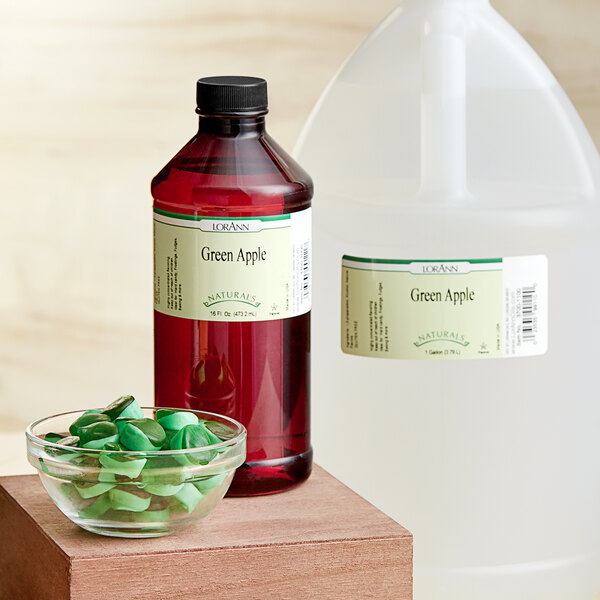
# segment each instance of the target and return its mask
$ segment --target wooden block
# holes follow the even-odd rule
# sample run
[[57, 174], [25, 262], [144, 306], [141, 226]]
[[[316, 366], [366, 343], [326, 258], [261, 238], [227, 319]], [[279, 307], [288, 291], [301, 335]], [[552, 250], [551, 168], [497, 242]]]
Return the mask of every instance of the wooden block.
[[83, 530], [68, 520], [53, 504], [36, 475], [0, 477], [0, 600], [198, 600], [205, 596], [211, 600], [294, 600], [299, 599], [332, 600], [373, 599], [408, 600], [412, 597], [412, 537], [410, 533], [317, 466], [310, 479], [298, 488], [282, 494], [251, 498], [227, 498], [204, 520], [176, 535], [152, 539], [123, 539], [98, 536]]

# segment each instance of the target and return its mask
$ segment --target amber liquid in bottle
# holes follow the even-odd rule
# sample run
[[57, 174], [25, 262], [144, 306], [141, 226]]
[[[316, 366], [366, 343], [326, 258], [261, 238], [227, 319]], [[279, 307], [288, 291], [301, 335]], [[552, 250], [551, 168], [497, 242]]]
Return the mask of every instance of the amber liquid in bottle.
[[[309, 403], [310, 385], [310, 312], [283, 319], [239, 322], [203, 321], [168, 315], [154, 310], [155, 354], [155, 402], [157, 406], [199, 409], [229, 416], [244, 424], [248, 431], [246, 463], [238, 469], [228, 495], [259, 495], [283, 491], [306, 479], [310, 474], [312, 462]], [[154, 179], [151, 186], [155, 210], [181, 215], [229, 217], [257, 217], [291, 213], [311, 207], [312, 180], [297, 164], [265, 131], [265, 110], [234, 114], [203, 114], [200, 107], [199, 129], [197, 133]]]

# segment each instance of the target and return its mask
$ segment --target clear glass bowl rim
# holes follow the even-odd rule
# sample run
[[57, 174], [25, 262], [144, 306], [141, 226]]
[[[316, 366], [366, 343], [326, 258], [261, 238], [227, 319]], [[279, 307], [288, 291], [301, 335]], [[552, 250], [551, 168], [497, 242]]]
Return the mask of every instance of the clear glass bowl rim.
[[184, 455], [191, 452], [195, 453], [204, 450], [213, 450], [238, 446], [246, 439], [247, 432], [244, 426], [236, 420], [220, 414], [202, 411], [169, 407], [141, 406], [140, 408], [145, 411], [171, 410], [181, 412], [190, 412], [198, 416], [217, 417], [217, 421], [224, 420], [236, 431], [236, 436], [228, 440], [215, 444], [205, 446], [175, 450], [138, 451], [130, 450], [114, 450], [96, 449], [62, 445], [44, 440], [33, 433], [34, 428], [47, 421], [70, 415], [82, 414], [90, 410], [103, 410], [100, 408], [96, 409], [92, 408], [69, 411], [44, 417], [33, 422], [27, 426], [25, 433], [29, 442], [38, 446], [58, 449], [68, 452], [83, 452], [92, 454], [107, 453], [128, 456], [163, 456]]

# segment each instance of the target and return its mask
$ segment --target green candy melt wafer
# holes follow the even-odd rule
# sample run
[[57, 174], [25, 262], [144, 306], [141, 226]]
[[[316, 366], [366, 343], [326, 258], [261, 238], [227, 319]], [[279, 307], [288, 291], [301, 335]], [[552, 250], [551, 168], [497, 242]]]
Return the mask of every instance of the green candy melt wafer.
[[116, 443], [119, 439], [119, 435], [118, 430], [115, 424], [109, 421], [101, 421], [79, 428], [79, 435], [82, 447], [92, 449], [102, 449], [105, 444], [113, 442]]
[[187, 425], [198, 425], [198, 417], [193, 413], [185, 411], [178, 411], [167, 409], [161, 409], [156, 412], [156, 421], [166, 430], [173, 430], [177, 431]]
[[192, 482], [196, 489], [202, 493], [206, 494], [220, 485], [224, 481], [227, 476], [227, 473], [221, 473], [206, 478], [201, 480]]
[[[186, 425], [176, 434], [171, 441], [171, 450], [200, 448], [212, 444], [211, 439], [206, 429], [198, 425]], [[176, 454], [172, 457], [182, 465], [207, 464], [217, 454], [213, 451], [202, 451], [200, 452], [191, 452], [183, 454]]]
[[216, 435], [206, 426], [206, 422], [201, 420], [198, 424], [199, 427], [203, 428], [206, 433], [208, 437], [210, 445], [211, 444], [218, 444], [222, 443], [223, 440], [221, 439]]
[[174, 497], [183, 508], [189, 513], [193, 512], [198, 504], [205, 495], [198, 491], [194, 485], [190, 483], [185, 483], [182, 488]]
[[105, 483], [112, 483], [117, 484], [116, 475], [114, 471], [103, 468], [100, 468], [98, 475], [98, 481]]
[[133, 512], [140, 512], [144, 511], [150, 506], [151, 496], [143, 490], [137, 489], [131, 490], [115, 487], [108, 492], [110, 499], [111, 507], [116, 510], [125, 510]]
[[96, 497], [110, 490], [115, 487], [116, 483], [102, 482], [96, 483], [73, 483], [78, 492], [81, 497], [85, 499]]
[[143, 457], [137, 458], [124, 456], [114, 453], [109, 452], [107, 453], [102, 452], [99, 457], [100, 464], [107, 470], [115, 474], [125, 476], [134, 479], [138, 477], [146, 464], [147, 460]]
[[183, 483], [178, 485], [166, 484], [161, 484], [158, 483], [154, 484], [148, 484], [144, 486], [144, 490], [152, 494], [163, 497], [173, 496], [174, 495], [181, 491], [184, 485]]
[[79, 436], [65, 436], [67, 437], [62, 437], [56, 442], [54, 443], [59, 444], [64, 446], [77, 447], [81, 442]]
[[149, 455], [147, 464], [140, 474], [142, 484], [168, 484], [175, 485], [184, 482], [188, 477], [185, 471], [177, 461], [170, 455], [163, 456], [157, 455]]
[[86, 519], [91, 519], [99, 517], [105, 513], [109, 510], [111, 506], [111, 502], [108, 494], [104, 494], [99, 497], [91, 504], [78, 512], [80, 517]]
[[134, 520], [142, 522], [168, 522], [170, 518], [170, 511], [168, 507], [164, 509], [156, 510], [148, 509], [141, 513], [135, 513]]
[[167, 429], [166, 428], [165, 433], [166, 434], [165, 441], [161, 449], [166, 450], [164, 449], [168, 450], [171, 449], [171, 441], [176, 434], [177, 432], [178, 431]]
[[135, 419], [125, 424], [121, 431], [120, 439], [120, 443], [130, 450], [135, 451], [152, 451], [159, 450], [165, 442], [166, 436], [164, 429], [158, 423], [152, 419], [145, 418], [143, 419]]
[[103, 449], [104, 450], [108, 452], [117, 452], [126, 451], [127, 449], [120, 444], [115, 442], [106, 443]]
[[60, 487], [61, 492], [65, 497], [69, 499], [76, 500], [78, 495], [75, 487], [72, 483], [63, 482]]
[[134, 419], [130, 417], [118, 417], [114, 422], [118, 429], [119, 433], [120, 435], [122, 431], [122, 430], [126, 424]]
[[107, 422], [111, 421], [107, 415], [100, 413], [93, 413], [87, 412], [82, 415], [73, 422], [69, 428], [70, 434], [74, 436], [79, 435], [79, 429], [94, 423], [103, 421]]
[[119, 398], [107, 406], [102, 412], [107, 415], [113, 421], [120, 417], [128, 417], [136, 419], [143, 418], [144, 414], [143, 411], [133, 396], [129, 395], [126, 395]]
[[139, 419], [144, 417], [144, 413], [139, 405], [135, 399], [130, 405], [126, 407], [120, 415], [120, 419], [125, 417], [130, 418]]
[[228, 426], [223, 424], [216, 421], [212, 421], [208, 420], [203, 422], [204, 426], [215, 435], [221, 440], [219, 441], [225, 441], [231, 439], [237, 435], [234, 429]]
[[[62, 450], [58, 448], [48, 447], [47, 450], [47, 454], [61, 461], [70, 462], [76, 461], [84, 455], [80, 452], [76, 452], [68, 450]], [[68, 436], [66, 437], [62, 437], [54, 443], [63, 446], [74, 448], [80, 447], [81, 442], [79, 436]]]
[[154, 523], [159, 522], [168, 522], [170, 518], [169, 500], [161, 497], [152, 496], [149, 507], [144, 511], [140, 512], [120, 511], [122, 515], [126, 517], [130, 521], [143, 523], [144, 522], [150, 522]]

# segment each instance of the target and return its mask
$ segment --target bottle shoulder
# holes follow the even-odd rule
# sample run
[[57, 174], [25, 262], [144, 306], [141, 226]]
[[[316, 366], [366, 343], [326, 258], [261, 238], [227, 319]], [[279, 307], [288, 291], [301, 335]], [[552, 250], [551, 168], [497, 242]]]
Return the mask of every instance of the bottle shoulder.
[[194, 211], [215, 207], [231, 210], [272, 206], [289, 212], [310, 204], [313, 192], [313, 185], [310, 177], [291, 156], [280, 147], [267, 133], [257, 136], [244, 136], [226, 137], [198, 134], [187, 143], [152, 180], [151, 190], [156, 204]]

